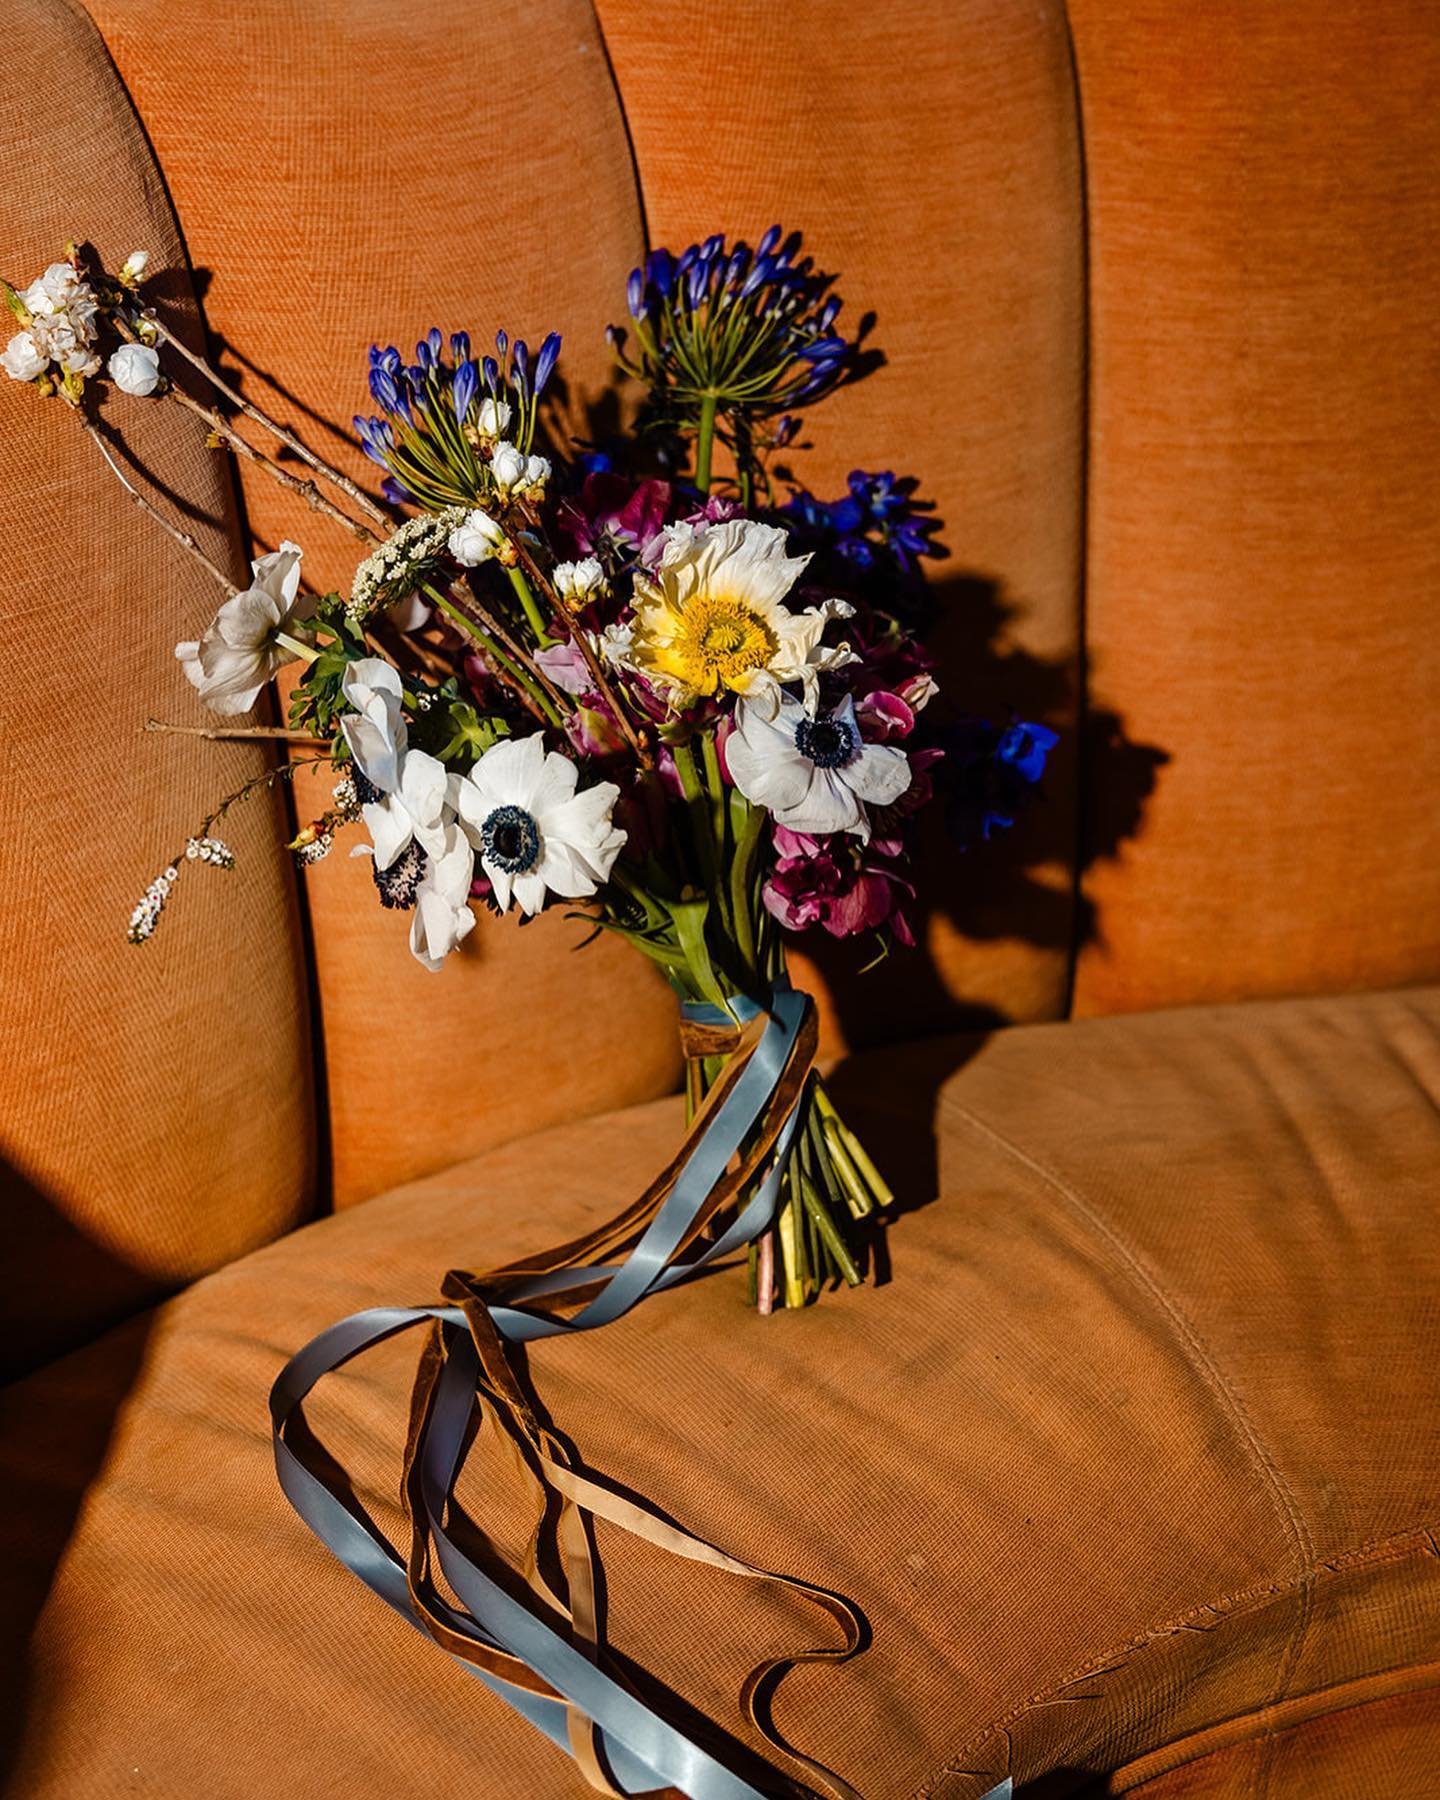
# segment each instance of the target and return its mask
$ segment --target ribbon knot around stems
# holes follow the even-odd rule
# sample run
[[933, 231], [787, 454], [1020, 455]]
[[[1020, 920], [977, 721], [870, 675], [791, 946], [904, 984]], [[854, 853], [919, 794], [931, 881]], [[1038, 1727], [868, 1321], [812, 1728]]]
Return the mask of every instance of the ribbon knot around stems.
[[[600, 1518], [674, 1555], [748, 1578], [781, 1584], [805, 1596], [839, 1626], [841, 1642], [765, 1663], [744, 1684], [741, 1707], [762, 1735], [835, 1800], [860, 1800], [848, 1783], [786, 1746], [770, 1722], [765, 1698], [792, 1662], [843, 1660], [863, 1641], [860, 1618], [851, 1602], [825, 1588], [737, 1560], [583, 1471], [531, 1404], [512, 1360], [512, 1345], [600, 1326], [733, 1252], [771, 1226], [818, 1040], [810, 999], [779, 983], [764, 1006], [738, 996], [721, 1008], [687, 1007], [687, 1029], [725, 1034], [726, 1064], [703, 1101], [677, 1154], [637, 1200], [604, 1225], [554, 1249], [481, 1273], [450, 1271], [443, 1284], [444, 1305], [374, 1308], [338, 1322], [299, 1352], [282, 1372], [270, 1394], [274, 1447], [280, 1485], [301, 1517], [351, 1571], [574, 1757], [593, 1789], [614, 1796], [669, 1790], [700, 1800], [762, 1800], [759, 1791], [669, 1723], [605, 1666], [589, 1520]], [[353, 1504], [330, 1461], [300, 1425], [302, 1402], [320, 1379], [381, 1340], [422, 1323], [429, 1327], [413, 1393], [402, 1486], [411, 1540], [403, 1556]], [[479, 1419], [495, 1427], [482, 1438], [527, 1485], [535, 1510], [529, 1549], [519, 1564], [498, 1557], [489, 1570], [453, 1536], [452, 1498]]]

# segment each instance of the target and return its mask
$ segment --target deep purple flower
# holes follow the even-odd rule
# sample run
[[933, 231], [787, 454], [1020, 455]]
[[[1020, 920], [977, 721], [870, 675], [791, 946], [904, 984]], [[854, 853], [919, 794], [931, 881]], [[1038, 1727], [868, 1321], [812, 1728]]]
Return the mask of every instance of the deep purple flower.
[[587, 474], [579, 492], [561, 504], [556, 524], [577, 554], [599, 554], [608, 545], [619, 546], [641, 557], [661, 536], [672, 501], [672, 489], [667, 481], [651, 479], [636, 484], [607, 470]]
[[915, 937], [902, 909], [905, 897], [913, 895], [913, 887], [898, 871], [897, 863], [904, 850], [898, 840], [874, 840], [866, 847], [850, 838], [815, 838], [776, 826], [773, 833], [776, 860], [761, 893], [765, 907], [787, 930], [800, 931], [818, 926], [839, 939], [887, 927], [899, 942], [911, 946]]

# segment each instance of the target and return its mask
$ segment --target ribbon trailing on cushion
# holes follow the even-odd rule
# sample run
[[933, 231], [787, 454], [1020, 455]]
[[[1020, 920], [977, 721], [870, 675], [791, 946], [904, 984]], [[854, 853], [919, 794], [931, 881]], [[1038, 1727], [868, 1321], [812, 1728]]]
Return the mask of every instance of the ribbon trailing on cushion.
[[[443, 1304], [373, 1308], [346, 1318], [315, 1338], [286, 1365], [269, 1397], [280, 1486], [304, 1521], [352, 1572], [575, 1758], [591, 1786], [608, 1796], [677, 1791], [693, 1800], [764, 1800], [760, 1792], [660, 1715], [602, 1663], [596, 1577], [587, 1518], [602, 1519], [677, 1556], [801, 1593], [839, 1626], [842, 1642], [764, 1663], [745, 1681], [740, 1702], [752, 1725], [836, 1800], [860, 1800], [854, 1789], [822, 1765], [792, 1750], [773, 1728], [763, 1699], [785, 1669], [801, 1661], [843, 1661], [861, 1642], [860, 1618], [849, 1601], [819, 1586], [742, 1562], [577, 1469], [566, 1446], [535, 1414], [511, 1361], [509, 1346], [601, 1326], [750, 1242], [772, 1224], [818, 1039], [811, 1000], [781, 981], [764, 1007], [739, 996], [727, 1008], [687, 1005], [683, 1024], [687, 1053], [730, 1056], [674, 1158], [640, 1198], [600, 1228], [537, 1256], [480, 1274], [450, 1271], [442, 1286]], [[301, 1405], [319, 1380], [378, 1342], [420, 1324], [428, 1327], [412, 1400], [401, 1486], [411, 1539], [403, 1556], [336, 1484], [332, 1464], [301, 1426]], [[536, 1510], [528, 1553], [496, 1580], [454, 1539], [451, 1500], [479, 1417], [496, 1428], [486, 1438], [527, 1486]], [[564, 1583], [551, 1582], [548, 1567], [563, 1569]], [[723, 1229], [717, 1221], [732, 1206], [737, 1214]]]

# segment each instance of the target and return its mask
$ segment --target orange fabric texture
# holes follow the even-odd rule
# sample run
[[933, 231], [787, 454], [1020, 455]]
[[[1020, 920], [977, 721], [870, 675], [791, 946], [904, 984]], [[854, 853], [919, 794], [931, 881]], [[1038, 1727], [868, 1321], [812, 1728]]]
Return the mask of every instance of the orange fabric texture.
[[[294, 895], [273, 807], [263, 796], [236, 810], [220, 829], [240, 860], [235, 874], [186, 869], [156, 942], [140, 951], [124, 941], [130, 909], [220, 797], [267, 766], [255, 749], [142, 734], [147, 714], [192, 723], [201, 713], [172, 659], [174, 642], [204, 628], [221, 596], [211, 580], [141, 518], [64, 405], [3, 379], [0, 394], [0, 589], [6, 676], [0, 696], [0, 891], [0, 1118], [0, 1171], [8, 1283], [1, 1374], [15, 1372], [295, 1225], [311, 1208], [313, 1122], [305, 982]], [[0, 220], [5, 275], [25, 285], [88, 227], [113, 267], [134, 247], [148, 247], [167, 316], [194, 317], [174, 223], [139, 128], [93, 29], [80, 12], [27, 0], [3, 0], [0, 118], [10, 169]], [[116, 395], [103, 417], [124, 435], [158, 505], [180, 504], [182, 519], [214, 561], [241, 571], [226, 477], [178, 411]]]
[[[1439, 1253], [1424, 1213], [1440, 1148], [1440, 991], [1024, 1028], [855, 1060], [836, 1077], [891, 1172], [920, 1205], [886, 1234], [893, 1280], [796, 1318], [747, 1313], [736, 1269], [655, 1299], [615, 1326], [531, 1352], [538, 1395], [587, 1460], [737, 1555], [839, 1587], [871, 1620], [873, 1646], [846, 1668], [797, 1670], [780, 1688], [775, 1719], [789, 1740], [838, 1767], [871, 1800], [972, 1800], [1009, 1767], [1019, 1783], [1065, 1769], [1077, 1787], [1227, 1719], [1271, 1709], [1282, 1722], [1316, 1696], [1440, 1661], [1433, 1369]], [[483, 1792], [492, 1800], [583, 1794], [574, 1766], [382, 1607], [307, 1536], [274, 1489], [261, 1397], [284, 1356], [311, 1332], [363, 1304], [430, 1295], [445, 1266], [492, 1263], [600, 1222], [659, 1167], [681, 1128], [670, 1100], [556, 1129], [312, 1226], [200, 1283], [178, 1300], [10, 1390], [0, 1403], [4, 1537], [27, 1578], [8, 1603], [39, 1616], [9, 1793], [27, 1800], [128, 1793], [301, 1796]], [[602, 1528], [611, 1644], [725, 1729], [741, 1677], [760, 1656], [813, 1640], [809, 1608], [660, 1558]], [[393, 1484], [415, 1349], [400, 1343], [333, 1382], [309, 1414], [375, 1516], [398, 1530]], [[507, 1544], [517, 1513], [472, 1470], [460, 1495], [475, 1521]], [[1301, 1768], [1278, 1763], [1270, 1794], [1311, 1795]], [[526, 1214], [541, 1182], [544, 1222]]]
[[975, 1017], [1055, 1018], [1065, 1011], [1073, 920], [1073, 762], [1080, 579], [1083, 331], [1081, 192], [1064, 8], [1055, 0], [1020, 6], [1012, 0], [917, 0], [898, 21], [886, 8], [824, 0], [737, 0], [720, 8], [664, 8], [639, 0], [600, 0], [597, 7], [631, 134], [651, 240], [676, 248], [718, 229], [755, 239], [775, 219], [801, 230], [821, 267], [840, 271], [851, 329], [873, 308], [885, 367], [816, 408], [804, 436], [814, 450], [793, 459], [798, 476], [831, 498], [856, 464], [916, 474], [944, 517], [951, 558], [939, 567], [941, 681], [960, 702], [986, 712], [1009, 703], [1064, 730], [1067, 742], [1046, 782], [1050, 801], [1008, 842], [969, 860], [949, 852], [937, 830], [920, 901], [922, 952], [893, 959], [882, 982], [855, 980], [853, 946], [819, 956], [821, 973], [812, 973], [809, 943], [795, 965], [822, 996], [831, 1033], [852, 1042], [883, 1042]]
[[[1332, 990], [1432, 978], [1440, 971], [1440, 815], [1431, 801], [1440, 775], [1440, 737], [1428, 727], [1440, 689], [1440, 517], [1437, 512], [1440, 248], [1440, 30], [1430, 1], [1178, 5], [1171, 0], [1072, 0], [1088, 195], [1091, 344], [1087, 648], [1092, 703], [1115, 708], [1170, 755], [1140, 835], [1117, 864], [1097, 863], [1087, 884], [1101, 936], [1081, 953], [1075, 1005], [1083, 1013], [1270, 992]], [[1100, 829], [1111, 800], [1093, 771], [1089, 828]]]
[[[94, 11], [146, 128], [182, 220], [191, 261], [205, 272], [206, 325], [255, 394], [364, 480], [376, 473], [350, 442], [350, 416], [368, 408], [365, 354], [370, 341], [412, 343], [432, 322], [486, 339], [501, 324], [536, 341], [551, 327], [562, 330], [572, 418], [582, 420], [613, 386], [602, 328], [640, 251], [640, 220], [624, 135], [594, 21], [580, 0], [489, 7], [482, 27], [458, 26], [453, 7], [430, 4], [397, 14], [393, 0], [353, 0], [329, 12], [292, 0], [218, 9], [206, 0], [101, 2]], [[523, 931], [484, 919], [442, 980], [411, 964], [402, 921], [378, 908], [366, 871], [337, 855], [307, 880], [326, 1063], [335, 1201], [343, 1205], [546, 1122], [667, 1092], [679, 1074], [670, 991], [644, 960], [610, 939], [571, 955], [588, 930], [555, 916]], [[245, 483], [249, 524], [262, 545], [298, 536], [312, 578], [347, 590], [361, 547], [260, 478]], [[322, 810], [326, 788], [297, 783], [300, 816]], [[195, 80], [195, 43], [203, 42], [224, 80]], [[525, 79], [499, 78], [496, 47], [512, 45]], [[236, 120], [263, 121], [263, 149]]]
[[1104, 1793], [1133, 1795], [1138, 1800], [1248, 1800], [1256, 1794], [1290, 1794], [1321, 1800], [1387, 1800], [1440, 1793], [1440, 1688], [1431, 1687], [1329, 1712], [1301, 1725], [1257, 1736], [1184, 1765], [1163, 1776], [1133, 1785], [1123, 1774], [1099, 1790]]

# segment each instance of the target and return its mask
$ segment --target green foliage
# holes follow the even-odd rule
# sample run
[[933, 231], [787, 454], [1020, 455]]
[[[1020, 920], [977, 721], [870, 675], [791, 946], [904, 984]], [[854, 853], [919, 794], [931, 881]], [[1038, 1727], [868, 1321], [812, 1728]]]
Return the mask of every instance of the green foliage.
[[288, 720], [292, 729], [308, 731], [321, 738], [333, 737], [342, 713], [351, 710], [340, 689], [349, 665], [371, 654], [364, 640], [363, 626], [348, 617], [342, 596], [331, 592], [318, 601], [311, 621], [329, 635], [315, 661], [308, 665], [292, 699]]

